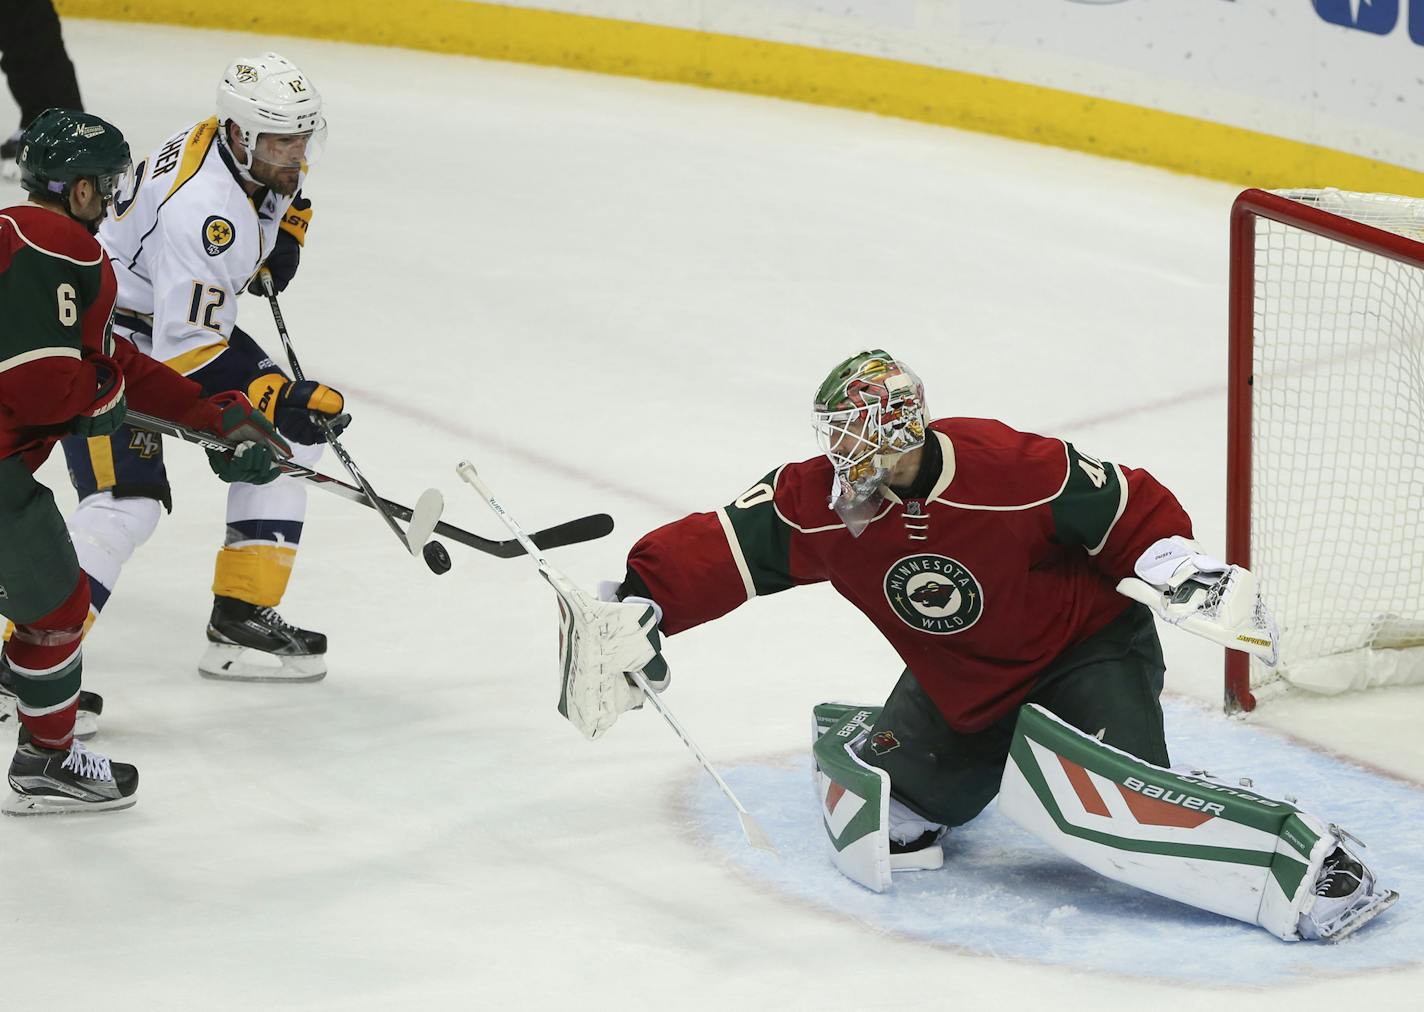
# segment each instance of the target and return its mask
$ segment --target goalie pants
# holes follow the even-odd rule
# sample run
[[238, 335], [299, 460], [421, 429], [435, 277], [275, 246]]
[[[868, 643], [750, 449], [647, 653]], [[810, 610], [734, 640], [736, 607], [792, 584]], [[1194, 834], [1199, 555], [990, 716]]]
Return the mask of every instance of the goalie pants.
[[[1160, 701], [1165, 667], [1152, 613], [1144, 605], [1134, 604], [1107, 627], [1061, 654], [1042, 672], [1024, 703], [1037, 703], [1080, 730], [1156, 766], [1169, 766]], [[952, 827], [965, 824], [981, 812], [997, 795], [1013, 736], [1019, 708], [985, 730], [965, 734], [950, 727], [908, 668], [889, 696], [861, 755], [863, 760], [888, 772], [894, 796], [923, 818]]]

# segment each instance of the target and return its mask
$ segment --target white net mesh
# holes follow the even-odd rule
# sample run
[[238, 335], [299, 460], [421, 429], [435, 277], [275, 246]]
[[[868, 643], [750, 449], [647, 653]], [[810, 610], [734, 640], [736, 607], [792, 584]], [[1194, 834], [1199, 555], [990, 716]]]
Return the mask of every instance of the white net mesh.
[[[1253, 689], [1277, 679], [1325, 693], [1418, 679], [1424, 671], [1424, 629], [1424, 469], [1419, 458], [1424, 429], [1424, 269], [1307, 230], [1258, 216], [1255, 245], [1251, 557], [1264, 597], [1281, 625], [1281, 664], [1275, 673], [1252, 662]], [[1424, 240], [1424, 201], [1386, 195], [1295, 190], [1280, 195], [1416, 240]]]

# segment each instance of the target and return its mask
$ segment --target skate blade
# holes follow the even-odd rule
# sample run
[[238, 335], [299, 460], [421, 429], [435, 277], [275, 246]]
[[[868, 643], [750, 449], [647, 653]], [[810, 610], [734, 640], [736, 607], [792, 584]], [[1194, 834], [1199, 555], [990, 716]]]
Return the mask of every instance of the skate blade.
[[1336, 943], [1352, 934], [1387, 910], [1400, 897], [1396, 891], [1388, 890], [1381, 897], [1379, 901], [1369, 906], [1361, 908], [1355, 912], [1329, 935], [1322, 936], [1321, 940], [1328, 943]]
[[942, 868], [944, 863], [944, 855], [942, 847], [936, 844], [929, 846], [917, 851], [890, 855], [890, 865], [892, 872], [928, 870], [936, 870]]
[[98, 733], [98, 715], [88, 711], [79, 710], [77, 714], [73, 732], [73, 736], [81, 740], [87, 740]]
[[136, 797], [132, 795], [103, 802], [88, 802], [52, 796], [20, 794], [12, 790], [0, 807], [4, 815], [20, 817], [50, 815], [83, 814], [123, 810], [135, 806]]
[[[80, 709], [76, 714], [73, 736], [81, 740], [92, 738], [98, 731], [98, 714]], [[0, 730], [10, 727], [19, 727], [19, 722], [12, 698], [0, 694]]]
[[[98, 714], [80, 708], [76, 714], [76, 718], [73, 736], [85, 741], [98, 733]], [[19, 726], [14, 697], [0, 693], [0, 729], [4, 729], [7, 725], [13, 727]]]
[[327, 672], [324, 654], [299, 657], [281, 657], [258, 650], [227, 644], [210, 644], [198, 667], [201, 677], [216, 680], [255, 682], [312, 682], [322, 680]]

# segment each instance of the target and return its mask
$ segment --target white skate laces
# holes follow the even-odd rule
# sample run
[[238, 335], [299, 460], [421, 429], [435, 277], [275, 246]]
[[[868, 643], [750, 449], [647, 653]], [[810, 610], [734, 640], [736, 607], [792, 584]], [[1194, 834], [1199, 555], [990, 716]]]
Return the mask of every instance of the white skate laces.
[[1346, 844], [1346, 840], [1363, 847], [1359, 840], [1333, 823], [1329, 828], [1336, 841], [1336, 846], [1325, 859], [1311, 891], [1312, 896], [1301, 912], [1298, 930], [1303, 939], [1334, 941], [1346, 936], [1382, 912], [1397, 899], [1397, 893], [1379, 887], [1375, 875]]
[[60, 767], [84, 778], [93, 780], [112, 781], [111, 761], [107, 756], [88, 750], [79, 740], [74, 740], [71, 744], [68, 755]]
[[282, 631], [297, 631], [297, 627], [286, 621], [272, 606], [256, 607], [255, 615], [267, 621], [272, 627]]

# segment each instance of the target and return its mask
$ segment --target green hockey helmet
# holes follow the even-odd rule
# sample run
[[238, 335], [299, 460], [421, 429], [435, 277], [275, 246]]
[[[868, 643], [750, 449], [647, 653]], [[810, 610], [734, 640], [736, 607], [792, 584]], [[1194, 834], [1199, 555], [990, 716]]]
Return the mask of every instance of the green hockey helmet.
[[828, 455], [839, 478], [856, 484], [871, 478], [895, 457], [925, 444], [927, 422], [923, 384], [911, 369], [882, 349], [872, 349], [855, 354], [837, 365], [818, 387], [813, 407], [814, 423], [820, 448]]
[[52, 108], [41, 113], [21, 135], [17, 160], [22, 187], [30, 192], [66, 201], [73, 183], [82, 178], [92, 179], [105, 206], [111, 202], [121, 180], [131, 167], [130, 149], [122, 134], [115, 126], [92, 114], [71, 110]]

